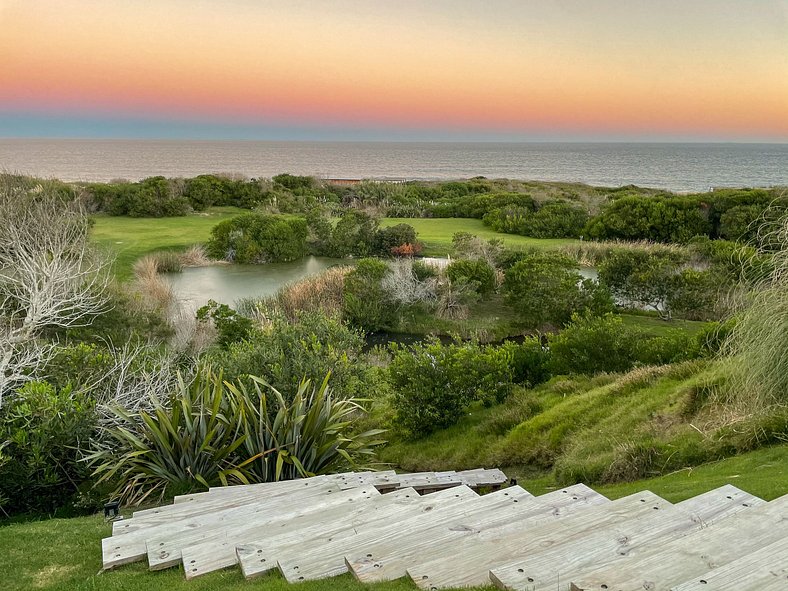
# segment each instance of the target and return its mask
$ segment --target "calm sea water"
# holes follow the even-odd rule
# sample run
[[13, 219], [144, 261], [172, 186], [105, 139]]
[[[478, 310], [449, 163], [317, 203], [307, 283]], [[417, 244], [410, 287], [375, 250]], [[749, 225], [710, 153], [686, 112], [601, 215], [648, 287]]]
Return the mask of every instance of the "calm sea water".
[[120, 178], [134, 180], [154, 175], [173, 177], [215, 172], [238, 173], [251, 177], [268, 177], [284, 172], [335, 178], [456, 179], [478, 175], [533, 180], [575, 181], [604, 186], [632, 184], [682, 191], [706, 190], [711, 187], [788, 185], [788, 144], [666, 144], [626, 143], [414, 143], [217, 141], [84, 140], [0, 140], [0, 169], [68, 180], [103, 181]]

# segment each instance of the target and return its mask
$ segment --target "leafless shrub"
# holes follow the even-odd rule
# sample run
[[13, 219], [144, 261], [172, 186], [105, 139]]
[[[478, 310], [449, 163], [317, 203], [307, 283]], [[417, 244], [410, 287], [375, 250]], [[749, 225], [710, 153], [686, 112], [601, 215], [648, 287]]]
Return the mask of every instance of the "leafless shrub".
[[435, 289], [436, 285], [435, 279], [431, 278], [424, 281], [419, 280], [413, 270], [413, 259], [400, 259], [390, 262], [389, 270], [382, 282], [382, 286], [395, 302], [407, 305], [418, 303], [434, 303], [437, 298]]
[[82, 204], [75, 200], [68, 201], [38, 185], [31, 187], [0, 174], [0, 290], [0, 400], [23, 381], [36, 378], [36, 368], [45, 362], [50, 348], [36, 344], [37, 338], [45, 328], [64, 328], [88, 325], [94, 317], [107, 309], [110, 258], [92, 247], [88, 239], [88, 218]]

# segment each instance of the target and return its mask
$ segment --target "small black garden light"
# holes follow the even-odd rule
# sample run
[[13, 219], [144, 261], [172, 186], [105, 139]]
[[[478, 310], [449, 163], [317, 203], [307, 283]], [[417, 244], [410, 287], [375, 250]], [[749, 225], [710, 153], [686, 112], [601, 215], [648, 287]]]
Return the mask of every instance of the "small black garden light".
[[112, 500], [104, 504], [104, 515], [106, 521], [112, 520], [117, 518], [119, 514], [119, 510], [120, 500]]

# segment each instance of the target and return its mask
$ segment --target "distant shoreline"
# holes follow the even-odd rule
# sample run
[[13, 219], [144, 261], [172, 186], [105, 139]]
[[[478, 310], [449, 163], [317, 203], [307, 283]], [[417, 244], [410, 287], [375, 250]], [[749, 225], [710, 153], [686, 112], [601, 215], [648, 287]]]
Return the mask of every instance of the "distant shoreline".
[[788, 144], [717, 143], [547, 142], [512, 143], [496, 142], [376, 142], [177, 140], [37, 139], [0, 139], [0, 170], [68, 181], [105, 182], [115, 179], [139, 180], [150, 176], [187, 177], [213, 173], [238, 174], [250, 178], [268, 178], [284, 172], [321, 178], [445, 181], [483, 176], [490, 178], [576, 183], [607, 187], [634, 185], [678, 192], [701, 192], [716, 187], [788, 186]]

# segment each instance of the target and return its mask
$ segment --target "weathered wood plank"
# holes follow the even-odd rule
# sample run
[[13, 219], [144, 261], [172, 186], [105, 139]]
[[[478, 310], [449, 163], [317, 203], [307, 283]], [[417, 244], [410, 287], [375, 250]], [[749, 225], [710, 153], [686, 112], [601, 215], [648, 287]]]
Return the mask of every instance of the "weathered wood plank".
[[[605, 497], [583, 485], [575, 485], [537, 497], [524, 497], [519, 499], [519, 503], [507, 506], [504, 510], [492, 511], [464, 520], [448, 520], [407, 539], [397, 538], [390, 543], [379, 541], [371, 544], [359, 552], [345, 558], [349, 570], [362, 582], [369, 583], [384, 580], [391, 580], [405, 576], [407, 568], [427, 556], [433, 557], [442, 556], [449, 558], [453, 555], [455, 542], [460, 538], [478, 536], [484, 531], [518, 522], [524, 527], [533, 524], [555, 519], [570, 512], [563, 510], [569, 505], [590, 505], [610, 502]], [[520, 487], [512, 487], [498, 494], [509, 495]]]
[[[312, 547], [306, 552], [300, 552], [293, 557], [280, 558], [278, 562], [280, 570], [287, 580], [292, 582], [329, 577], [346, 572], [347, 568], [344, 558], [345, 554], [354, 554], [371, 544], [385, 540], [389, 542], [396, 538], [405, 539], [409, 537], [422, 535], [423, 531], [439, 523], [506, 507], [519, 500], [502, 494], [513, 489], [506, 490], [435, 508], [432, 512], [400, 521], [383, 528], [377, 528], [371, 532]], [[519, 487], [515, 487], [524, 495], [532, 496]], [[456, 491], [457, 487], [449, 490]]]
[[361, 535], [367, 532], [379, 531], [418, 515], [428, 515], [440, 506], [478, 497], [476, 493], [467, 487], [458, 487], [419, 497], [416, 505], [407, 504], [403, 506], [396, 504], [385, 509], [374, 515], [361, 515], [356, 519], [338, 523], [334, 523], [329, 526], [322, 525], [297, 528], [244, 544], [236, 548], [237, 554], [242, 571], [247, 578], [253, 578], [278, 567], [278, 561], [298, 557], [314, 548], [320, 548], [344, 538]]
[[[303, 486], [313, 486], [319, 483], [332, 483], [327, 476], [321, 476], [283, 481], [260, 483], [249, 485], [235, 485], [224, 487], [213, 487], [205, 492], [176, 496], [173, 501], [174, 505], [192, 502], [212, 501], [225, 496], [239, 495], [264, 497], [273, 494], [277, 494], [281, 492], [296, 489]], [[151, 509], [144, 512], [135, 512], [134, 516], [150, 513]]]
[[670, 591], [785, 591], [788, 587], [788, 535], [786, 537], [729, 563], [699, 576], [692, 580], [673, 587]]
[[738, 559], [744, 554], [751, 553], [788, 536], [788, 495], [776, 500], [751, 508], [680, 538], [633, 557], [629, 557], [612, 565], [590, 570], [572, 581], [571, 590], [576, 591], [613, 591], [635, 589], [647, 589], [651, 591], [668, 591], [672, 587]]
[[[645, 514], [619, 524], [601, 527], [591, 532], [584, 532], [578, 536], [571, 536], [546, 549], [535, 549], [521, 559], [494, 567], [490, 571], [490, 579], [501, 589], [523, 591], [567, 591], [572, 579], [581, 574], [588, 565], [612, 564], [626, 556], [631, 556], [643, 551], [648, 551], [656, 544], [661, 544], [687, 534], [739, 510], [743, 510], [761, 500], [741, 491], [735, 491], [730, 487], [724, 487], [700, 496], [681, 506], [669, 506], [657, 512]], [[748, 502], [742, 502], [741, 497], [746, 497]]]
[[183, 547], [181, 553], [187, 580], [239, 563], [235, 547], [249, 541], [267, 538], [280, 538], [282, 534], [299, 530], [300, 532], [311, 531], [318, 536], [334, 528], [376, 520], [385, 519], [398, 509], [419, 504], [423, 498], [413, 489], [403, 489], [384, 495], [380, 495], [355, 502], [344, 503], [290, 519], [267, 523], [262, 525], [254, 524], [220, 532], [196, 544]]
[[261, 496], [257, 495], [249, 496], [234, 496], [223, 499], [219, 498], [210, 502], [188, 503], [182, 503], [178, 505], [166, 505], [139, 516], [113, 523], [113, 535], [125, 534], [162, 524], [170, 523], [177, 520], [206, 515], [244, 506], [266, 502], [279, 502], [283, 499], [305, 498], [319, 496], [342, 490], [332, 483], [321, 481], [302, 488], [298, 487], [290, 490], [279, 490], [274, 493]]
[[588, 508], [558, 520], [531, 527], [523, 527], [518, 523], [484, 532], [473, 539], [467, 538], [456, 544], [455, 553], [453, 557], [426, 560], [407, 569], [408, 575], [423, 589], [489, 585], [489, 571], [491, 567], [519, 559], [537, 550], [554, 545], [574, 536], [583, 536], [603, 527], [610, 527], [645, 514], [663, 510], [672, 505], [647, 490], [603, 505]]
[[234, 532], [242, 531], [250, 527], [261, 528], [274, 523], [296, 518], [300, 516], [319, 514], [335, 506], [357, 503], [364, 499], [382, 496], [374, 487], [363, 487], [333, 492], [323, 496], [291, 501], [273, 509], [269, 501], [253, 511], [246, 510], [247, 505], [229, 512], [219, 521], [209, 522], [198, 528], [180, 527], [156, 533], [145, 538], [149, 568], [154, 571], [177, 565], [181, 561], [183, 548], [209, 540], [219, 539]]
[[[356, 490], [325, 492], [317, 496], [313, 494], [314, 489], [308, 489], [300, 493], [268, 499], [261, 502], [226, 508], [204, 514], [188, 516], [182, 519], [159, 523], [120, 535], [106, 538], [102, 541], [103, 564], [105, 569], [131, 562], [141, 560], [147, 555], [146, 540], [154, 536], [178, 536], [187, 532], [234, 522], [258, 515], [278, 515], [295, 507], [303, 506], [310, 510], [322, 503], [335, 503], [345, 499]], [[358, 489], [357, 495], [372, 494], [380, 494], [373, 488]], [[306, 502], [306, 499], [320, 499], [319, 503], [315, 501]]]

